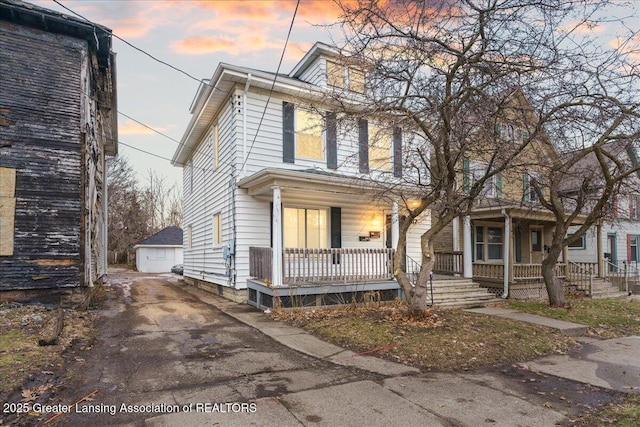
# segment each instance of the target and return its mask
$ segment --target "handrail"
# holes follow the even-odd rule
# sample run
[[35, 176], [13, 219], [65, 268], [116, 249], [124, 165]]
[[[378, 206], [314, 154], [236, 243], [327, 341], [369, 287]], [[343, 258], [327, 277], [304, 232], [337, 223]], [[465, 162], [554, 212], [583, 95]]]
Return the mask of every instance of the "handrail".
[[[414, 286], [417, 284], [417, 279], [419, 275], [421, 268], [421, 264], [416, 261], [412, 258], [409, 255], [405, 254], [405, 267], [404, 271], [411, 284]], [[433, 306], [434, 301], [433, 290], [433, 272], [430, 272], [429, 278], [430, 284], [430, 292], [429, 290], [431, 305]]]
[[592, 296], [593, 286], [593, 265], [588, 270], [578, 263], [567, 259], [567, 266], [569, 267], [567, 272], [567, 276], [572, 280], [576, 277], [576, 284], [579, 289], [584, 285], [586, 281], [585, 279], [588, 279], [588, 285], [587, 292], [588, 296]]
[[[606, 274], [608, 280], [615, 272], [618, 272], [618, 278], [621, 271], [625, 282], [624, 283], [625, 291], [628, 295], [632, 295], [629, 291], [629, 276], [632, 271], [634, 272], [636, 277], [638, 275], [638, 271], [637, 267], [633, 267], [629, 265], [626, 261], [623, 261], [623, 265], [621, 268], [619, 265], [612, 262], [605, 258]], [[612, 266], [615, 271], [613, 274], [612, 272]], [[617, 284], [619, 290], [620, 288], [619, 283], [615, 283]]]

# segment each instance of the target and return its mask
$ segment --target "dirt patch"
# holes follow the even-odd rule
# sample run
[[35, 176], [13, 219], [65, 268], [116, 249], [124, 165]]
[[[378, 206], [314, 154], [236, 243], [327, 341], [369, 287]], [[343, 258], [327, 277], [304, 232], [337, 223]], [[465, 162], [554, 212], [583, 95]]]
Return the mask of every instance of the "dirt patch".
[[[63, 354], [75, 345], [82, 343], [89, 347], [93, 332], [93, 324], [94, 316], [91, 312], [66, 309], [62, 310], [63, 326], [55, 345], [41, 345], [37, 343], [45, 337], [51, 337], [60, 316], [60, 310], [41, 305], [25, 305], [11, 303], [0, 305], [0, 401], [20, 406], [21, 403], [27, 404], [49, 390], [63, 362]], [[3, 410], [0, 416], [0, 424], [5, 413], [12, 412]], [[22, 405], [24, 409], [29, 405]]]

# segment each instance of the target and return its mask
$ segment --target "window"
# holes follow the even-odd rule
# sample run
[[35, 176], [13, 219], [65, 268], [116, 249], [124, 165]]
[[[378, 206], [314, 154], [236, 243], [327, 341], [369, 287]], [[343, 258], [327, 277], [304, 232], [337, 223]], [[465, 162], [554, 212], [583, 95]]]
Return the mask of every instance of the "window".
[[322, 116], [318, 113], [308, 110], [296, 107], [295, 112], [296, 157], [309, 159], [320, 160], [324, 159], [323, 146], [323, 141]]
[[372, 168], [377, 169], [382, 169], [387, 170], [391, 169], [391, 133], [386, 129], [373, 125], [369, 125], [369, 163]]
[[[500, 174], [495, 174], [485, 180], [484, 186], [480, 193], [481, 196], [492, 198], [497, 197], [501, 197], [501, 186], [502, 186]], [[474, 184], [482, 179], [486, 175], [487, 171], [488, 165], [480, 162], [470, 161], [468, 163], [468, 172], [469, 188]]]
[[283, 230], [284, 246], [294, 248], [326, 248], [328, 232], [327, 223], [327, 210], [321, 209], [291, 208], [284, 207], [283, 216]]
[[349, 85], [349, 90], [354, 92], [361, 93], [365, 93], [365, 75], [364, 71], [356, 69], [350, 68], [348, 70]]
[[192, 249], [193, 245], [191, 244], [193, 243], [192, 238], [192, 226], [190, 225], [188, 225], [187, 229], [187, 233], [186, 238], [187, 236], [186, 245], [188, 250]]
[[474, 255], [475, 261], [481, 261], [485, 260], [490, 261], [503, 259], [503, 230], [501, 227], [483, 226], [475, 226], [475, 250]]
[[476, 226], [475, 243], [475, 260], [480, 261], [484, 260], [484, 227], [480, 226]]
[[628, 257], [630, 262], [637, 262], [639, 258], [638, 253], [638, 244], [639, 238], [640, 236], [634, 235], [629, 235], [627, 236], [628, 242]]
[[630, 198], [629, 219], [639, 219], [638, 202], [639, 196], [634, 194], [629, 196]]
[[488, 260], [501, 260], [502, 258], [503, 250], [502, 252], [503, 245], [502, 228], [496, 227], [487, 227], [487, 238], [488, 256]]
[[523, 199], [526, 201], [535, 202], [539, 201], [538, 195], [536, 192], [532, 181], [535, 180], [539, 183], [537, 184], [540, 185], [540, 181], [538, 177], [533, 174], [525, 172], [523, 176]]
[[345, 69], [344, 65], [331, 61], [327, 61], [327, 81], [328, 85], [338, 88], [344, 88], [345, 76]]
[[[586, 238], [584, 232], [577, 240], [569, 244], [568, 247], [570, 249], [586, 249]], [[572, 237], [576, 234], [570, 234], [569, 238], [570, 237]]]
[[542, 251], [542, 230], [538, 229], [532, 229], [531, 232], [531, 250], [534, 252], [538, 252]]
[[221, 245], [222, 243], [222, 231], [221, 214], [217, 214], [213, 215], [213, 244], [214, 246]]

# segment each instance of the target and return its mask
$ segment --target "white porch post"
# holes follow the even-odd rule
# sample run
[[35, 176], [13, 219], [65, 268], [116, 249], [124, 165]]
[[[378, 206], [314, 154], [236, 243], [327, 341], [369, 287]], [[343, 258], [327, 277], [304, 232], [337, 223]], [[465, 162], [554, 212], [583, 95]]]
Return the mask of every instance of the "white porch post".
[[277, 287], [282, 285], [282, 260], [283, 256], [282, 227], [281, 196], [281, 189], [277, 186], [272, 187], [273, 193], [272, 229], [273, 236], [272, 253], [272, 286]]
[[473, 273], [472, 270], [472, 254], [471, 231], [471, 222], [469, 216], [464, 216], [463, 219], [463, 278], [472, 278]]
[[503, 262], [504, 268], [503, 273], [503, 291], [502, 298], [507, 298], [509, 293], [509, 281], [511, 273], [511, 258], [510, 253], [511, 219], [509, 215], [508, 215], [503, 208], [502, 213], [504, 217], [504, 227], [505, 231], [504, 234], [505, 236], [503, 246]]
[[604, 255], [603, 251], [602, 232], [602, 225], [599, 221], [596, 225], [597, 252], [597, 277], [604, 278]]
[[397, 250], [398, 246], [399, 236], [399, 217], [398, 202], [394, 200], [392, 204], [391, 233], [391, 242], [393, 250]]
[[453, 244], [452, 248], [454, 252], [456, 252], [460, 250], [459, 233], [459, 217], [455, 217], [452, 222], [452, 228]]

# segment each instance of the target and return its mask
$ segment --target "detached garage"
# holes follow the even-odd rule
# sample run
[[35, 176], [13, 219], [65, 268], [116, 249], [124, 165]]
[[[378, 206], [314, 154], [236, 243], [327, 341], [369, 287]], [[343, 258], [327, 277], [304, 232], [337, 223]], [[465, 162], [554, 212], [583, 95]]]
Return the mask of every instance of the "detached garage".
[[172, 266], [183, 263], [183, 230], [178, 227], [172, 226], [164, 229], [146, 239], [134, 247], [136, 250], [136, 266], [138, 271], [148, 273], [161, 273], [170, 272]]

